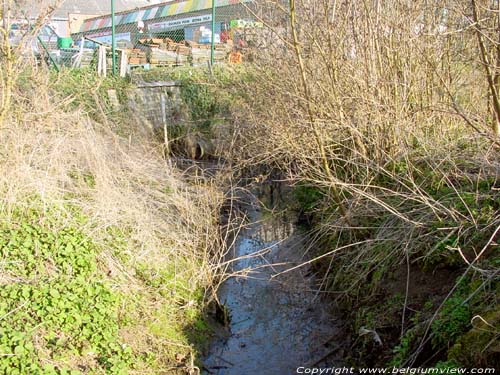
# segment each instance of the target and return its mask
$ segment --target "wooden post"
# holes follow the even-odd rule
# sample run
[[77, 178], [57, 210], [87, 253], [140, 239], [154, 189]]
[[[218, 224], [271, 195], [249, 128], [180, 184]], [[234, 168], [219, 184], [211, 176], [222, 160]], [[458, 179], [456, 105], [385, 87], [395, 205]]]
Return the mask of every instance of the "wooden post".
[[101, 76], [106, 77], [107, 75], [107, 58], [106, 47], [102, 45], [100, 45], [98, 51], [98, 75]]
[[212, 0], [212, 25], [211, 46], [211, 50], [210, 65], [212, 66], [214, 65], [215, 49], [215, 30], [216, 4], [216, 0]]
[[162, 118], [164, 130], [165, 156], [166, 154], [166, 156], [170, 154], [169, 142], [168, 133], [168, 124], [167, 120], [166, 103], [166, 96], [163, 92], [161, 95], [161, 106]]

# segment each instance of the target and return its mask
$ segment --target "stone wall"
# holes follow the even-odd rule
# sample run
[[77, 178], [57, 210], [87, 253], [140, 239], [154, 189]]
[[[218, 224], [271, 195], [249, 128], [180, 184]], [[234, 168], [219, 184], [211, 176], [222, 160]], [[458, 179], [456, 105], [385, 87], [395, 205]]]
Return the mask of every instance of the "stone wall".
[[166, 126], [182, 123], [184, 119], [184, 109], [181, 94], [180, 84], [172, 80], [167, 82], [162, 82], [142, 83], [127, 91], [128, 105], [129, 109], [138, 117], [147, 120], [156, 132], [162, 132]]

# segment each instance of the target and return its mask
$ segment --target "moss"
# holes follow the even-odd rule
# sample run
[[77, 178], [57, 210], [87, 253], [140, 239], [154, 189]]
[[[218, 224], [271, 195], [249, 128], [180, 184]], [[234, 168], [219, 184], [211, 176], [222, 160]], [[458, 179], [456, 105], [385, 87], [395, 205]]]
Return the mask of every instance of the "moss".
[[446, 370], [457, 369], [461, 367], [462, 366], [458, 363], [452, 360], [448, 361], [440, 361], [433, 367], [437, 369]]
[[478, 315], [473, 319], [473, 328], [459, 338], [449, 351], [448, 359], [467, 367], [475, 367], [482, 366], [487, 367], [500, 368], [500, 341], [499, 337], [500, 333], [500, 309], [497, 308], [495, 311], [491, 311], [484, 314]]
[[422, 333], [418, 327], [407, 330], [401, 339], [398, 345], [393, 348], [393, 356], [387, 365], [394, 366], [398, 367], [402, 365], [409, 356], [414, 348], [415, 343]]
[[432, 245], [434, 246], [430, 249], [425, 247], [419, 250], [423, 256], [419, 261], [419, 263], [425, 271], [433, 271], [440, 268], [458, 268], [463, 266], [463, 260], [460, 255], [455, 249], [459, 246], [460, 238], [456, 235], [448, 235], [443, 238], [436, 238], [437, 243]]
[[301, 211], [309, 212], [316, 208], [321, 200], [324, 196], [324, 193], [318, 188], [314, 186], [304, 184], [300, 184], [295, 186], [293, 190], [293, 199], [297, 202], [298, 208]]

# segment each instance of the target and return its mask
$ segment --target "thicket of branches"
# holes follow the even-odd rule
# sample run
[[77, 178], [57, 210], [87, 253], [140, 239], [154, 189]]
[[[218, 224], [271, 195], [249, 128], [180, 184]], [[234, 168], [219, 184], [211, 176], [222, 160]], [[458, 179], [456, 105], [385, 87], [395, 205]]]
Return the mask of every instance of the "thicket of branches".
[[[488, 281], [497, 280], [498, 269], [494, 264], [500, 221], [498, 195], [499, 158], [498, 93], [500, 86], [500, 15], [497, 1], [425, 0], [291, 0], [283, 2], [263, 1], [257, 13], [266, 26], [263, 48], [257, 55], [254, 82], [245, 89], [251, 94], [238, 121], [238, 156], [244, 166], [271, 164], [285, 172], [293, 184], [318, 189], [323, 198], [315, 203], [316, 239], [323, 245], [320, 259], [325, 260], [323, 288], [339, 292], [352, 302], [376, 290], [373, 275], [382, 280], [399, 264], [436, 270], [440, 267], [461, 270], [463, 278], [474, 277]], [[411, 345], [412, 355], [406, 353], [404, 360], [414, 364], [431, 336], [437, 336], [428, 323], [420, 331], [421, 342]], [[408, 322], [408, 289], [402, 314], [401, 337], [413, 328]], [[489, 300], [483, 310], [496, 310], [497, 303]], [[442, 307], [436, 306], [430, 322], [439, 318]], [[456, 292], [457, 283], [442, 304]], [[483, 292], [483, 285], [470, 293]]]

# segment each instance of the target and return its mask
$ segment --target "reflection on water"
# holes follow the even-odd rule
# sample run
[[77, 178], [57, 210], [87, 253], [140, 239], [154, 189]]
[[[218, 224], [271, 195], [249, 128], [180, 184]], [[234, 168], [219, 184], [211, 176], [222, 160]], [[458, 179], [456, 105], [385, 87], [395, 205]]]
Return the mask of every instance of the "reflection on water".
[[276, 375], [295, 374], [297, 367], [313, 363], [322, 358], [328, 350], [324, 345], [337, 331], [336, 325], [328, 308], [317, 299], [315, 294], [304, 290], [312, 289], [312, 281], [304, 276], [308, 269], [302, 268], [276, 278], [272, 277], [301, 261], [304, 250], [301, 236], [295, 232], [291, 219], [271, 217], [264, 220], [256, 204], [251, 204], [247, 212], [253, 224], [238, 239], [235, 249], [233, 269], [239, 275], [226, 281], [219, 291], [219, 299], [229, 309], [231, 318], [229, 336], [215, 341], [208, 356], [204, 361], [206, 373], [222, 375]]

